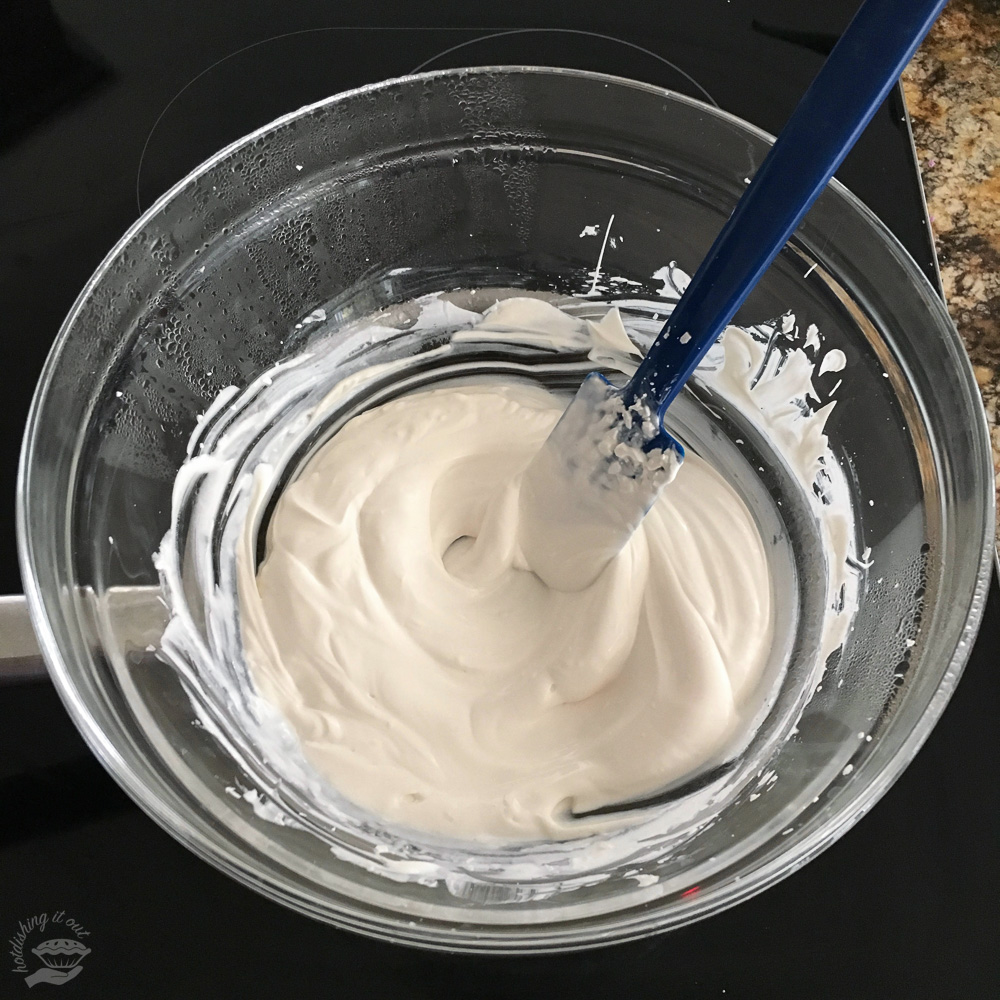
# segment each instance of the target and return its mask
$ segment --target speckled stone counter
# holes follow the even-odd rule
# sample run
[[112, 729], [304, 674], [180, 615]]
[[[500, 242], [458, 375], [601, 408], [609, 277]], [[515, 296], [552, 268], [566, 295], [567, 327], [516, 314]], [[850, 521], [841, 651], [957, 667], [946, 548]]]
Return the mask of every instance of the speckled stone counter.
[[903, 78], [949, 310], [969, 352], [985, 404], [991, 431], [1000, 502], [1000, 0], [952, 0], [906, 71]]

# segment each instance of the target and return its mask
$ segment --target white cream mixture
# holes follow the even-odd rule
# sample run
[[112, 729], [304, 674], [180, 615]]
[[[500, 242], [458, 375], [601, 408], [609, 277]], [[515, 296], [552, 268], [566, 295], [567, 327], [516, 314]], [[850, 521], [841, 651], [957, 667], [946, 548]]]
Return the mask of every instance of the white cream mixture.
[[[823, 556], [809, 613], [818, 645], [795, 652], [795, 695], [776, 704], [797, 619], [780, 514], [768, 513], [737, 434], [721, 453], [706, 410], [680, 398], [672, 409], [754, 505], [753, 517], [733, 488], [689, 446], [687, 461], [622, 555], [586, 590], [567, 592], [545, 589], [520, 556], [516, 481], [566, 403], [528, 381], [547, 374], [577, 381], [595, 364], [630, 374], [639, 355], [629, 338], [648, 343], [671, 303], [629, 303], [628, 336], [614, 309], [599, 323], [567, 314], [538, 299], [490, 297], [472, 292], [459, 299], [431, 295], [328, 338], [321, 336], [243, 389], [227, 388], [200, 420], [175, 484], [172, 525], [156, 557], [171, 617], [160, 653], [179, 672], [199, 719], [237, 766], [231, 791], [266, 819], [311, 830], [339, 857], [392, 879], [442, 882], [458, 894], [508, 878], [541, 897], [593, 882], [611, 861], [654, 859], [707, 821], [743, 786], [765, 748], [787, 737], [854, 616], [859, 578], [849, 487], [822, 431], [831, 407], [811, 382], [825, 355], [812, 327], [790, 347], [767, 350], [778, 324], [748, 331], [731, 326], [696, 376], [719, 405], [743, 416], [773, 449], [814, 522]], [[734, 756], [739, 767], [677, 803], [638, 813], [577, 819], [570, 815], [653, 792]], [[342, 423], [362, 399], [386, 385], [409, 386], [406, 394]], [[411, 375], [416, 350], [424, 366], [465, 378], [426, 389]], [[264, 561], [257, 572], [258, 534], [274, 500]], [[316, 449], [313, 442], [328, 427], [335, 432]]]
[[[768, 660], [773, 632], [768, 562], [754, 520], [736, 493], [712, 467], [693, 453], [628, 544], [591, 586], [575, 593], [549, 589], [521, 556], [518, 496], [522, 473], [557, 421], [565, 401], [529, 384], [490, 383], [439, 388], [403, 396], [353, 418], [326, 443], [282, 494], [269, 525], [266, 558], [253, 583], [245, 573], [241, 593], [244, 639], [256, 684], [298, 732], [305, 755], [348, 799], [393, 822], [459, 837], [561, 837], [588, 830], [569, 816], [657, 791], [709, 762], [731, 740]], [[561, 319], [554, 307], [535, 302], [534, 323]]]

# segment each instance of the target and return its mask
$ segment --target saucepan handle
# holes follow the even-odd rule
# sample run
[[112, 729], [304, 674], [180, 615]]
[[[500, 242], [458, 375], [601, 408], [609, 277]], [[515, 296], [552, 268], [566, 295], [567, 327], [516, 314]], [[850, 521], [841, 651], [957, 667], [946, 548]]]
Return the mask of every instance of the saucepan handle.
[[38, 645], [28, 611], [26, 598], [22, 595], [0, 595], [0, 683], [31, 680], [47, 677], [47, 670]]

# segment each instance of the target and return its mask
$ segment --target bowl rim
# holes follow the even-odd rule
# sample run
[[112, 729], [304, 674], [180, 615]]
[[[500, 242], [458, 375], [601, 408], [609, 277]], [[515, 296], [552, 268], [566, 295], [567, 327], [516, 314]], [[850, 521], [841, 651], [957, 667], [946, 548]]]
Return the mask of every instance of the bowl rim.
[[728, 112], [668, 89], [622, 77], [582, 70], [526, 65], [499, 65], [432, 70], [388, 79], [340, 92], [290, 112], [231, 142], [197, 166], [152, 203], [113, 246], [85, 284], [60, 327], [37, 383], [24, 433], [17, 478], [16, 527], [20, 566], [31, 618], [52, 681], [73, 722], [104, 767], [146, 814], [195, 854], [249, 887], [299, 912], [369, 936], [432, 949], [473, 953], [544, 953], [573, 950], [627, 941], [708, 917], [761, 892], [805, 864], [844, 834], [885, 794], [924, 743], [955, 689], [970, 652], [984, 609], [992, 568], [995, 512], [988, 424], [970, 361], [939, 294], [886, 224], [836, 178], [827, 185], [867, 224], [936, 304], [938, 326], [977, 414], [970, 441], [987, 471], [979, 500], [984, 509], [983, 538], [970, 606], [945, 673], [925, 708], [896, 751], [867, 782], [812, 830], [788, 840], [788, 848], [764, 860], [736, 883], [724, 882], [665, 911], [656, 906], [608, 911], [595, 917], [530, 924], [479, 925], [452, 930], [447, 921], [428, 920], [412, 926], [401, 911], [381, 911], [352, 899], [347, 909], [338, 895], [334, 904], [289, 885], [277, 872], [256, 870], [226, 844], [223, 850], [199, 828], [199, 823], [153, 792], [100, 725], [76, 682], [48, 618], [46, 601], [34, 570], [40, 559], [29, 515], [32, 504], [32, 466], [52, 377], [76, 320], [91, 294], [127, 244], [187, 186], [241, 148], [284, 125], [369, 93], [440, 79], [508, 75], [565, 76], [641, 91], [690, 107], [771, 145], [776, 137]]

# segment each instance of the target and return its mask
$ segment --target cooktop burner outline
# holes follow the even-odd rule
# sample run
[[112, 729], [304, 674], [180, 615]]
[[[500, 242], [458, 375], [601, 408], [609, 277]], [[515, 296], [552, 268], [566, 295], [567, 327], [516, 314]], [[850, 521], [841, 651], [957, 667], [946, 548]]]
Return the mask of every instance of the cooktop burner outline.
[[[146, 135], [136, 168], [135, 192], [137, 209], [141, 215], [144, 210], [141, 195], [141, 181], [143, 167], [152, 137], [170, 109], [182, 95], [200, 80], [222, 64], [245, 53], [277, 41], [299, 36], [333, 32], [422, 32], [435, 31], [451, 33], [483, 31], [479, 28], [458, 26], [439, 28], [410, 26], [396, 27], [359, 25], [319, 27], [275, 34], [240, 47], [215, 60], [189, 79], [162, 108]], [[419, 73], [439, 60], [459, 50], [496, 39], [529, 34], [558, 34], [590, 38], [621, 45], [654, 59], [682, 77], [701, 93], [710, 105], [721, 110], [720, 104], [696, 78], [675, 63], [651, 49], [615, 35], [582, 29], [554, 27], [531, 27], [523, 28], [486, 29], [484, 33], [445, 48], [410, 70], [408, 75]]]
[[447, 48], [419, 64], [410, 72], [414, 74], [423, 71], [436, 61], [461, 49], [480, 43], [504, 37], [528, 34], [543, 34], [556, 33], [595, 38], [620, 44], [654, 58], [682, 76], [700, 91], [712, 106], [721, 110], [720, 105], [710, 93], [696, 78], [674, 63], [650, 49], [614, 35], [581, 29], [553, 27], [530, 27], [491, 32], [472, 39], [465, 40]]

